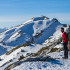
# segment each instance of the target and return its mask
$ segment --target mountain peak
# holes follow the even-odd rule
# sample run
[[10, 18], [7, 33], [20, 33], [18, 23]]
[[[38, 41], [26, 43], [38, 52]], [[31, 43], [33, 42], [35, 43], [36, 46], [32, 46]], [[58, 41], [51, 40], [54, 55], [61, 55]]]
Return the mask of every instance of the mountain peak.
[[38, 17], [33, 17], [33, 18], [22, 25], [15, 27], [11, 29], [9, 29], [1, 34], [0, 35], [0, 42], [4, 42], [7, 46], [18, 46], [24, 44], [28, 41], [32, 42], [31, 41], [33, 40], [35, 44], [36, 43], [41, 44], [51, 36], [55, 33], [53, 32], [56, 32], [57, 25], [58, 26], [62, 24], [59, 22], [58, 21], [56, 18], [50, 19], [48, 17], [44, 16], [40, 16]]
[[33, 19], [33, 21], [43, 20], [50, 19], [48, 17], [44, 16], [38, 16], [40, 17], [35, 17], [31, 18]]

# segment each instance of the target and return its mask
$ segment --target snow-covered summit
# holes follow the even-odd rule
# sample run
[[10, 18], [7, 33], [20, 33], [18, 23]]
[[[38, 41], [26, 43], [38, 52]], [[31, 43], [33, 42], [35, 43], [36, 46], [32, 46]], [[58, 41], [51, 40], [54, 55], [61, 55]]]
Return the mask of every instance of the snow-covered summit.
[[32, 42], [36, 43], [41, 44], [51, 36], [53, 36], [54, 32], [55, 33], [58, 26], [62, 24], [56, 19], [50, 19], [45, 16], [41, 16], [39, 17], [35, 17], [32, 19], [19, 26], [17, 26], [8, 30], [4, 31], [6, 32], [0, 33], [0, 40], [1, 44], [2, 42], [7, 46], [18, 46], [24, 44], [29, 41]]
[[[0, 64], [0, 69], [3, 70], [18, 70], [20, 69], [31, 70], [30, 68], [31, 65], [29, 61], [30, 61], [32, 60], [30, 60], [26, 63], [30, 65], [27, 66], [29, 66], [28, 68], [24, 68], [27, 67], [25, 63], [25, 60], [26, 62], [28, 58], [29, 59], [33, 57], [34, 61], [35, 59], [36, 58], [37, 60], [37, 57], [41, 57], [44, 56], [42, 57], [49, 55], [49, 56], [53, 56], [54, 54], [51, 53], [52, 54], [49, 54], [47, 53], [51, 51], [51, 49], [62, 48], [62, 44], [59, 44], [57, 43], [60, 38], [61, 34], [60, 27], [61, 29], [62, 25], [56, 18], [51, 19], [44, 16], [39, 16], [41, 17], [35, 17], [29, 20], [23, 24], [7, 30], [1, 33], [0, 34], [0, 61], [1, 59]], [[51, 68], [49, 69], [52, 69], [53, 68], [53, 70], [55, 65], [57, 69], [58, 65], [57, 67], [56, 64], [57, 61], [54, 62], [55, 63], [54, 67], [52, 64], [51, 63], [48, 67], [52, 65], [53, 67]], [[36, 66], [32, 66], [33, 68], [31, 69], [35, 70], [34, 69], [36, 70], [35, 67]], [[38, 60], [37, 63], [39, 63], [41, 65], [42, 65], [42, 61], [41, 64]], [[31, 62], [35, 65], [37, 64], [35, 63], [33, 63], [33, 61]], [[45, 70], [47, 69], [47, 67], [40, 70], [46, 69]], [[58, 58], [61, 56], [61, 52]], [[37, 70], [39, 70], [39, 68], [37, 68]], [[53, 60], [51, 61], [52, 63], [53, 61]], [[38, 64], [36, 65], [39, 66]], [[46, 65], [45, 63], [44, 65]], [[61, 67], [60, 65], [59, 67]], [[54, 58], [55, 60], [55, 57]], [[48, 63], [49, 65], [49, 62]]]
[[31, 18], [33, 19], [33, 21], [45, 20], [50, 19], [48, 17], [44, 16], [40, 16], [39, 17], [35, 17]]

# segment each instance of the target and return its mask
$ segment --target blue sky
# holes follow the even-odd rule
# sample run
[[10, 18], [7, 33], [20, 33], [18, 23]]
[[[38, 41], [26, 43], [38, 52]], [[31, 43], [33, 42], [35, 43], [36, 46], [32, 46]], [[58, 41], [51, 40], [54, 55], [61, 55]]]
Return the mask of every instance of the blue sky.
[[33, 17], [37, 16], [44, 15], [50, 18], [57, 18], [60, 22], [64, 24], [64, 23], [69, 24], [70, 20], [70, 0], [0, 0], [0, 28], [6, 27], [10, 27], [14, 26], [19, 25], [32, 18]]

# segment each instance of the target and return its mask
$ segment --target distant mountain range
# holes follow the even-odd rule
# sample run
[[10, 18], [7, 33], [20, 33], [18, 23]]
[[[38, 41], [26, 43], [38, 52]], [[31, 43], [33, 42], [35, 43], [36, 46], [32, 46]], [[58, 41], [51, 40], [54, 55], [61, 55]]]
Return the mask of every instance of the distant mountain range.
[[5, 28], [0, 28], [0, 32], [2, 32], [6, 30], [7, 30], [6, 26]]

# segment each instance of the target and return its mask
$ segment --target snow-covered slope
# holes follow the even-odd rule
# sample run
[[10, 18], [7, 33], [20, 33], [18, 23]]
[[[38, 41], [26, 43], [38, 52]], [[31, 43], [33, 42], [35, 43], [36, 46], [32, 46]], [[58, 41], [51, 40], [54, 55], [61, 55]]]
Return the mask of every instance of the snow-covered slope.
[[[63, 51], [61, 52], [56, 52], [48, 54], [49, 55], [51, 56], [51, 60], [43, 61], [45, 62], [40, 61], [32, 62], [25, 62], [24, 64], [24, 62], [20, 65], [10, 70], [70, 70], [70, 56], [69, 54], [69, 59], [62, 59], [63, 55]], [[52, 60], [54, 59], [52, 58], [60, 58], [58, 59]]]
[[[44, 16], [39, 16], [41, 17], [35, 17], [29, 20], [23, 24], [19, 26], [17, 26], [13, 28], [7, 30], [1, 33], [0, 34], [0, 47], [1, 45], [0, 49], [1, 47], [0, 51], [1, 49], [0, 54], [1, 55], [5, 53], [13, 48], [21, 45], [26, 44], [26, 42], [28, 42], [40, 44], [45, 44], [46, 42], [46, 40], [48, 44], [49, 39], [48, 41], [47, 39], [51, 37], [53, 39], [49, 40], [52, 41], [55, 40], [59, 38], [61, 33], [60, 30], [59, 30], [62, 25], [58, 20], [54, 18], [52, 19], [50, 19]], [[2, 52], [4, 53], [1, 53]]]
[[18, 46], [24, 44], [29, 41], [32, 42], [36, 43], [41, 44], [51, 36], [53, 36], [54, 32], [56, 32], [56, 28], [60, 25], [61, 25], [60, 21], [59, 23], [57, 19], [50, 19], [44, 16], [39, 16], [41, 17], [36, 17], [24, 23], [23, 25], [17, 26], [2, 33], [0, 33], [0, 42], [5, 44], [7, 46]]
[[[51, 19], [48, 18], [44, 16], [39, 16], [41, 17], [35, 17], [30, 20], [29, 20], [22, 25], [18, 26], [17, 26], [6, 31], [2, 33], [0, 33], [0, 47], [1, 45], [0, 49], [1, 47], [0, 51], [1, 49], [0, 54], [1, 52], [0, 56], [1, 54], [0, 59], [1, 57], [0, 65], [0, 69], [3, 70], [20, 70], [18, 69], [25, 70], [23, 69], [28, 70], [32, 70], [30, 69], [35, 70], [33, 69], [37, 70], [35, 69], [40, 70], [44, 70], [49, 69], [47, 70], [54, 68], [55, 65], [57, 69], [57, 65], [55, 64], [54, 63], [54, 67], [51, 63], [50, 65], [48, 60], [48, 63], [46, 62], [43, 63], [43, 65], [42, 64], [42, 62], [38, 62], [38, 60], [35, 64], [35, 62], [29, 63], [31, 62], [26, 62], [25, 64], [24, 59], [30, 58], [31, 56], [35, 54], [37, 55], [38, 52], [40, 53], [38, 54], [43, 56], [42, 53], [44, 51], [44, 55], [48, 53], [45, 52], [49, 52], [48, 51], [51, 47], [56, 48], [62, 48], [62, 44], [58, 44], [54, 45], [55, 41], [57, 44], [58, 39], [60, 39], [61, 35], [60, 29], [62, 26], [62, 24], [56, 19], [55, 18]], [[26, 47], [22, 44], [27, 44], [25, 43], [28, 42], [31, 44], [28, 46], [26, 45]], [[50, 53], [52, 54], [47, 54], [51, 56], [54, 54]], [[24, 60], [19, 60], [19, 58], [21, 58]], [[32, 69], [30, 66], [32, 63]], [[50, 69], [49, 66], [50, 66], [52, 65], [52, 66]], [[20, 63], [20, 67], [19, 65], [18, 67], [19, 64], [16, 63]], [[38, 67], [40, 66], [38, 65], [41, 65], [42, 65], [43, 66]], [[28, 68], [26, 68], [27, 66], [28, 63]], [[58, 61], [53, 62], [56, 63]], [[46, 68], [46, 64], [48, 65]], [[48, 45], [49, 47], [47, 50]], [[38, 51], [43, 51], [41, 52]], [[12, 66], [13, 63], [13, 68]], [[7, 67], [10, 66], [12, 67]], [[53, 47], [52, 45], [53, 43]], [[50, 61], [52, 62], [54, 61]], [[7, 52], [8, 51], [10, 52]], [[7, 54], [4, 54], [5, 53]], [[60, 65], [59, 66], [60, 68]], [[11, 69], [8, 69], [9, 68]]]

